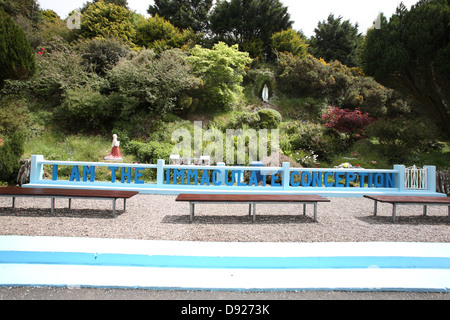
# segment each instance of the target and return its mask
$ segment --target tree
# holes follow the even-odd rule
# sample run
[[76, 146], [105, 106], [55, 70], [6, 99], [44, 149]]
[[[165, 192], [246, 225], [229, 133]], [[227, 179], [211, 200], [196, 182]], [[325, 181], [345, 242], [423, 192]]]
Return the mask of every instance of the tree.
[[448, 0], [421, 0], [408, 11], [404, 5], [400, 5], [388, 22], [386, 18], [382, 17], [381, 29], [370, 30], [365, 39], [362, 50], [361, 57], [364, 72], [375, 77], [376, 80], [402, 93], [411, 99], [411, 105], [416, 113], [429, 120], [437, 127], [444, 138], [450, 137], [450, 31], [450, 5]]
[[332, 13], [328, 17], [327, 21], [319, 22], [318, 26], [315, 30], [315, 36], [312, 36], [311, 41], [311, 53], [318, 58], [322, 58], [328, 62], [335, 60], [337, 60], [350, 67], [354, 67], [357, 66], [357, 57], [358, 49], [361, 45], [363, 37], [358, 32], [358, 23], [354, 27], [349, 20], [343, 21], [341, 15], [336, 19]]
[[36, 65], [35, 54], [31, 47], [24, 31], [17, 26], [16, 26], [11, 17], [1, 10], [0, 11], [0, 81], [0, 89], [3, 85], [3, 80], [10, 79], [23, 80], [33, 75], [36, 70]]
[[34, 24], [38, 23], [41, 19], [41, 12], [39, 4], [37, 0], [0, 0], [0, 8], [1, 8], [12, 17], [14, 18], [18, 16], [22, 16], [29, 20]]
[[119, 6], [121, 6], [128, 9], [128, 4], [127, 0], [94, 0], [92, 1], [87, 1], [82, 7], [80, 11], [83, 13], [87, 10], [90, 5], [95, 4], [93, 3], [103, 2], [106, 4], [113, 4]]
[[272, 49], [273, 49], [279, 52], [289, 52], [296, 56], [306, 56], [308, 49], [308, 45], [305, 41], [298, 33], [291, 29], [287, 30], [284, 30], [280, 32], [274, 33], [271, 39], [272, 43]]
[[162, 50], [167, 47], [170, 48], [181, 48], [186, 43], [192, 32], [187, 30], [181, 31], [170, 23], [170, 22], [157, 15], [151, 17], [140, 23], [137, 28], [135, 41], [137, 45], [158, 50]]
[[293, 26], [287, 8], [278, 0], [232, 0], [230, 1], [219, 1], [210, 16], [210, 29], [219, 41], [223, 41], [230, 45], [233, 44], [238, 44], [241, 50], [249, 52], [252, 58], [262, 57], [263, 52], [271, 56], [271, 38], [274, 33], [289, 29]]
[[87, 38], [92, 38], [99, 37], [110, 38], [117, 37], [131, 44], [135, 31], [130, 20], [130, 13], [128, 9], [111, 3], [106, 3], [102, 1], [91, 4], [82, 15], [81, 31], [83, 36]]
[[193, 65], [193, 73], [202, 79], [203, 83], [203, 92], [205, 93], [203, 101], [205, 107], [210, 110], [215, 109], [228, 109], [232, 107], [237, 103], [238, 97], [243, 91], [241, 85], [245, 68], [252, 60], [247, 52], [240, 52], [237, 45], [229, 46], [222, 42], [217, 43], [212, 49], [205, 49], [197, 45], [193, 48], [190, 56], [186, 58]]
[[171, 24], [180, 29], [191, 29], [197, 32], [201, 32], [206, 31], [208, 24], [208, 15], [212, 7], [213, 0], [155, 0], [153, 5], [149, 5], [148, 13], [154, 16], [158, 15], [168, 20]]

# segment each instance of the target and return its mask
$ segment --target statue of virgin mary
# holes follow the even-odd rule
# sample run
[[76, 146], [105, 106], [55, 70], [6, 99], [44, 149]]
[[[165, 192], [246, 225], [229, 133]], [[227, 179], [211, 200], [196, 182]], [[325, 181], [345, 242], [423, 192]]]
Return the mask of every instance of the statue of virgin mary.
[[269, 90], [267, 84], [265, 84], [263, 89], [262, 92], [262, 98], [263, 102], [268, 102], [269, 96]]

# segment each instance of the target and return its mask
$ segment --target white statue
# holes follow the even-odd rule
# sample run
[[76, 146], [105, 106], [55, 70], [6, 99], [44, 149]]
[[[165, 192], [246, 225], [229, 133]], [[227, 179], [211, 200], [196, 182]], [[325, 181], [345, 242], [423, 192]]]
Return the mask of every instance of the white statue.
[[269, 96], [269, 90], [267, 86], [267, 84], [265, 84], [262, 92], [262, 98], [263, 102], [268, 102]]
[[122, 160], [122, 158], [119, 146], [120, 146], [120, 141], [117, 140], [117, 135], [115, 134], [113, 134], [113, 139], [111, 149], [112, 147], [112, 150], [110, 154], [103, 159], [108, 160]]

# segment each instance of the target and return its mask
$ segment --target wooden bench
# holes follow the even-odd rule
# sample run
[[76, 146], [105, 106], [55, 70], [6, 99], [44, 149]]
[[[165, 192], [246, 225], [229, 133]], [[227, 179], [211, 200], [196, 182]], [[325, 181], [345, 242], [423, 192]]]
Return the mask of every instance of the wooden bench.
[[374, 214], [376, 217], [378, 208], [378, 202], [386, 203], [390, 203], [393, 205], [392, 218], [392, 222], [395, 222], [397, 205], [423, 205], [423, 214], [426, 215], [427, 213], [427, 206], [431, 205], [448, 206], [448, 219], [450, 223], [450, 198], [446, 197], [435, 197], [413, 196], [381, 196], [365, 195], [364, 197], [375, 201], [374, 208]]
[[[190, 222], [193, 223], [194, 213], [194, 208], [195, 204], [214, 203], [226, 203], [249, 204], [249, 215], [253, 215], [252, 221], [255, 222], [256, 218], [256, 203], [290, 203], [303, 204], [303, 214], [306, 215], [306, 204], [314, 204], [314, 221], [317, 222], [317, 202], [330, 202], [330, 200], [317, 195], [265, 195], [243, 194], [180, 194], [176, 199], [176, 201], [183, 201], [190, 202]], [[253, 211], [251, 210], [253, 205]]]
[[55, 215], [55, 198], [69, 198], [69, 210], [71, 207], [71, 199], [99, 199], [103, 200], [108, 199], [112, 200], [113, 217], [116, 217], [116, 199], [123, 199], [124, 203], [124, 211], [126, 208], [126, 200], [139, 193], [140, 192], [128, 191], [102, 190], [82, 189], [69, 189], [47, 188], [32, 188], [10, 187], [0, 187], [0, 197], [12, 197], [12, 207], [15, 208], [15, 197], [26, 197], [49, 198], [51, 199], [51, 211], [52, 215]]

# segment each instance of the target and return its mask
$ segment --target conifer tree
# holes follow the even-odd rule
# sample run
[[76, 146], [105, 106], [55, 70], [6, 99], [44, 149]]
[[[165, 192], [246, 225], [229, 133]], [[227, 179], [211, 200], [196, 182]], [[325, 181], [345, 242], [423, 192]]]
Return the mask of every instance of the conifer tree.
[[450, 39], [450, 2], [446, 0], [421, 0], [409, 10], [402, 4], [398, 6], [396, 13], [388, 20], [382, 16], [381, 29], [374, 29], [369, 31], [364, 41], [361, 56], [364, 72], [368, 75], [373, 76], [379, 82], [398, 91], [411, 99], [411, 105], [422, 118], [430, 120], [437, 127], [444, 138], [450, 137]]
[[198, 33], [206, 30], [208, 25], [208, 15], [213, 4], [213, 0], [155, 0], [154, 5], [150, 5], [148, 11], [153, 17], [157, 15], [169, 21], [171, 24], [180, 29], [191, 29]]
[[310, 49], [312, 54], [317, 58], [323, 58], [325, 61], [330, 62], [334, 60], [338, 60], [345, 65], [352, 67], [357, 66], [357, 54], [362, 42], [362, 36], [358, 32], [358, 25], [353, 26], [349, 20], [343, 21], [341, 16], [335, 18], [333, 14], [329, 14], [327, 21], [318, 22], [318, 26], [315, 30], [315, 36], [312, 36]]
[[13, 22], [12, 18], [0, 9], [0, 89], [3, 85], [4, 80], [8, 79], [23, 80], [34, 74], [36, 67], [35, 53], [32, 49], [24, 31]]

